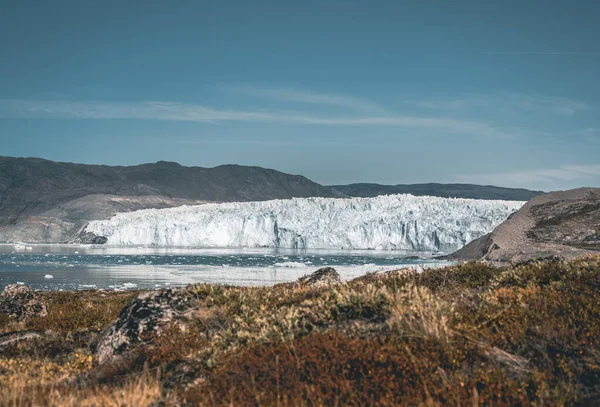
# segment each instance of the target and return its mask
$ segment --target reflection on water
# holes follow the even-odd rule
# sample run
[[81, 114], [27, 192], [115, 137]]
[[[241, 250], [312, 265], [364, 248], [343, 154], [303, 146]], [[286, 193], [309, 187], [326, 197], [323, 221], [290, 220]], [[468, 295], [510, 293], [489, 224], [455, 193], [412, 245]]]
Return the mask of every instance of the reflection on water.
[[250, 286], [267, 285], [294, 280], [321, 267], [332, 266], [346, 279], [354, 278], [369, 272], [388, 270], [404, 267], [422, 268], [440, 266], [448, 263], [431, 260], [433, 253], [390, 251], [352, 251], [265, 249], [224, 249], [123, 247], [68, 245], [0, 245], [0, 286], [20, 282], [37, 289], [76, 289], [99, 288], [114, 289], [147, 288], [181, 285], [196, 282], [204, 282]]

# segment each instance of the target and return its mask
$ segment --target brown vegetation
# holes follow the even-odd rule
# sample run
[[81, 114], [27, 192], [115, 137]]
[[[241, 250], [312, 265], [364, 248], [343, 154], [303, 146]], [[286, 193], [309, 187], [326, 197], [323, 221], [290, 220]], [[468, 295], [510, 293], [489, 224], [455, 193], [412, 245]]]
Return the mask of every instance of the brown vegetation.
[[588, 257], [569, 262], [541, 262], [500, 270], [477, 262], [417, 273], [407, 271], [365, 276], [345, 284], [320, 287], [284, 284], [269, 288], [241, 288], [201, 284], [188, 287], [183, 293], [193, 299], [194, 306], [186, 315], [186, 323], [174, 325], [158, 336], [149, 338], [129, 353], [99, 366], [93, 356], [94, 342], [102, 328], [115, 319], [121, 308], [136, 294], [128, 293], [111, 294], [99, 292], [44, 293], [48, 301], [48, 316], [16, 323], [0, 317], [0, 333], [21, 330], [47, 331], [43, 338], [20, 342], [0, 350], [0, 405], [13, 405], [202, 405], [306, 406], [311, 405], [457, 405], [597, 405], [600, 400], [600, 257]]

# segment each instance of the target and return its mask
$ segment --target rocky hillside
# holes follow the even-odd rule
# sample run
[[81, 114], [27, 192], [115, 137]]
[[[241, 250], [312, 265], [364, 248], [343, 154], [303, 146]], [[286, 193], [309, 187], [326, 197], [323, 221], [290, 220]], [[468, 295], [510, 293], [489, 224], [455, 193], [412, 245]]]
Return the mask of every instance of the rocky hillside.
[[403, 185], [383, 185], [371, 183], [358, 183], [346, 185], [335, 185], [331, 187], [337, 191], [346, 195], [354, 197], [373, 197], [381, 195], [404, 194], [410, 194], [418, 196], [431, 196], [464, 198], [494, 200], [504, 200], [527, 201], [535, 196], [545, 193], [541, 191], [532, 191], [524, 189], [507, 188], [467, 184], [444, 184], [434, 183]]
[[446, 258], [453, 260], [485, 260], [497, 263], [515, 263], [554, 256], [558, 256], [570, 259], [581, 255], [600, 251], [600, 188], [581, 188], [573, 190], [555, 192], [534, 197], [517, 212], [490, 233], [474, 241]]
[[89, 220], [106, 218], [114, 213], [149, 208], [162, 208], [209, 201], [256, 201], [280, 198], [319, 196], [332, 197], [343, 195], [298, 175], [292, 175], [264, 168], [233, 165], [226, 165], [213, 168], [185, 167], [176, 163], [164, 162], [127, 167], [116, 167], [55, 162], [36, 158], [22, 158], [0, 157], [0, 242], [26, 241], [31, 242], [58, 242], [67, 240], [79, 231]]

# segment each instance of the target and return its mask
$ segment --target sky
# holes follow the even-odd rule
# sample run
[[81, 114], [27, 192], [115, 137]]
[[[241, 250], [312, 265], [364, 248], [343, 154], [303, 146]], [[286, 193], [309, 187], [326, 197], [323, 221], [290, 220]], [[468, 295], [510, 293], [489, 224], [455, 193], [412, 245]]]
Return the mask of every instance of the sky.
[[433, 182], [460, 182], [548, 190], [600, 185], [600, 0], [313, 0], [91, 1], [3, 0], [0, 6], [0, 155], [46, 158], [50, 160], [115, 165], [129, 165], [164, 160], [192, 166], [212, 167], [223, 164], [257, 165], [304, 176], [323, 184], [374, 182], [386, 184]]

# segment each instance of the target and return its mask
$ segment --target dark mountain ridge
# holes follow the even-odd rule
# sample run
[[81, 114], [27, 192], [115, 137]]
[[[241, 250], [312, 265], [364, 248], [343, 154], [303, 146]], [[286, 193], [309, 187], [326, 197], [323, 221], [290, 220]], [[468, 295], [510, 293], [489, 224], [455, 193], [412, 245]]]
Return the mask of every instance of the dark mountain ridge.
[[354, 197], [373, 197], [381, 195], [400, 194], [410, 194], [418, 196], [430, 195], [431, 196], [499, 200], [506, 200], [527, 201], [535, 196], [545, 193], [542, 191], [533, 191], [525, 189], [499, 187], [486, 185], [487, 186], [468, 184], [444, 184], [436, 183], [414, 184], [384, 185], [373, 183], [357, 183], [346, 185], [334, 185], [330, 187], [343, 194]]
[[212, 168], [185, 167], [176, 163], [160, 161], [154, 164], [145, 164], [128, 167], [64, 163], [35, 158], [0, 157], [0, 226], [14, 224], [29, 216], [40, 214], [59, 205], [85, 196], [98, 194], [122, 196], [158, 196], [203, 201], [251, 201], [284, 198], [318, 196], [329, 197], [344, 196], [299, 175], [291, 175], [266, 168], [234, 165], [225, 165]]

